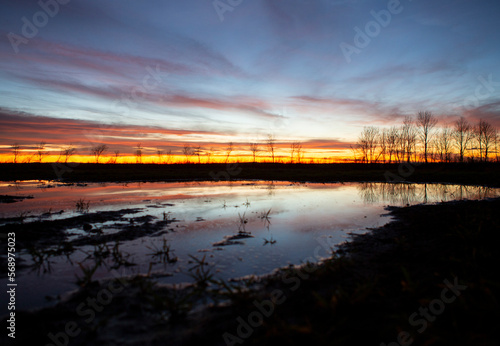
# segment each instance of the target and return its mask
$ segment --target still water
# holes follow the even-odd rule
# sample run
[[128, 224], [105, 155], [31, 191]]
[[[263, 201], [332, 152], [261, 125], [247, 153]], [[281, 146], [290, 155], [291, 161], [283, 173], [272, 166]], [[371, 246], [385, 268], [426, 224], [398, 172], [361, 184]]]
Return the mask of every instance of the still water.
[[[217, 277], [227, 280], [250, 275], [265, 275], [277, 268], [325, 259], [339, 244], [349, 240], [350, 234], [365, 233], [370, 228], [379, 227], [390, 221], [384, 209], [387, 205], [400, 206], [465, 199], [479, 199], [500, 196], [500, 190], [482, 187], [438, 184], [338, 183], [327, 184], [254, 181], [222, 182], [150, 183], [63, 184], [45, 181], [26, 181], [0, 184], [0, 195], [34, 197], [14, 203], [0, 203], [0, 225], [22, 221], [28, 228], [30, 223], [69, 220], [84, 214], [90, 215], [101, 212], [128, 209], [115, 221], [88, 222], [86, 231], [83, 224], [60, 224], [66, 235], [66, 241], [73, 244], [74, 249], [68, 254], [43, 256], [44, 251], [57, 248], [61, 244], [50, 244], [31, 250], [24, 249], [16, 254], [19, 265], [17, 273], [18, 292], [17, 305], [20, 310], [54, 304], [60, 296], [77, 288], [76, 279], [83, 276], [82, 267], [92, 267], [96, 261], [96, 254], [115, 248], [125, 262], [121, 264], [108, 255], [92, 278], [101, 279], [135, 274], [150, 275], [161, 283], [172, 284], [191, 282], [190, 270], [196, 258], [207, 260]], [[88, 231], [89, 224], [102, 235], [120, 234], [126, 227], [135, 226], [133, 239], [117, 238], [99, 245], [89, 245], [87, 239], [101, 235]], [[88, 203], [88, 210], [77, 210], [76, 204], [79, 200]], [[5, 286], [7, 281], [4, 273], [0, 283]], [[144, 231], [155, 224], [154, 232]], [[240, 234], [246, 237], [230, 238]]]

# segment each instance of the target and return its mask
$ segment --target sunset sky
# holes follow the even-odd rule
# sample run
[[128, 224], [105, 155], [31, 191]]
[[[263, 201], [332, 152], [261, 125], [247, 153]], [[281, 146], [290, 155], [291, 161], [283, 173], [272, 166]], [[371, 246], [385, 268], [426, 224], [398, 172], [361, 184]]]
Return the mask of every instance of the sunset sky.
[[428, 0], [375, 1], [353, 0], [150, 0], [146, 1], [46, 0], [3, 0], [0, 13], [0, 153], [8, 153], [10, 144], [19, 143], [26, 151], [42, 140], [54, 152], [71, 143], [76, 146], [79, 154], [88, 156], [91, 145], [103, 143], [125, 155], [133, 153], [135, 144], [142, 143], [146, 154], [154, 155], [158, 148], [180, 154], [184, 143], [223, 150], [231, 140], [235, 145], [235, 151], [244, 154], [250, 142], [263, 141], [268, 134], [274, 134], [281, 147], [288, 148], [291, 141], [301, 141], [307, 152], [321, 157], [345, 155], [363, 127], [368, 125], [385, 126], [400, 124], [403, 118], [420, 110], [433, 111], [444, 125], [463, 115], [472, 121], [482, 118], [499, 127], [500, 121], [500, 1]]

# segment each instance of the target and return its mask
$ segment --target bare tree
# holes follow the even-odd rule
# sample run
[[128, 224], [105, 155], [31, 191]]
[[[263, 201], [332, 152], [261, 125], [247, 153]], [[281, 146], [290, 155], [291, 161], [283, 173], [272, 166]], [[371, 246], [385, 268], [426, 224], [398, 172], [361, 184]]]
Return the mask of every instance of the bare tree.
[[465, 153], [469, 144], [474, 138], [473, 128], [467, 121], [464, 117], [460, 117], [454, 124], [454, 128], [453, 137], [459, 152], [459, 161], [463, 163], [464, 159]]
[[404, 154], [408, 163], [411, 161], [411, 156], [415, 153], [417, 138], [417, 131], [414, 124], [413, 119], [409, 116], [405, 118], [401, 131], [401, 139], [403, 142]]
[[73, 145], [69, 144], [66, 148], [63, 149], [62, 153], [64, 157], [64, 162], [67, 164], [70, 158], [70, 157], [74, 155], [76, 151], [76, 149]]
[[393, 159], [393, 156], [396, 157], [396, 153], [398, 146], [399, 131], [398, 131], [397, 127], [391, 127], [388, 131], [386, 138], [387, 144], [387, 152], [389, 156], [389, 163], [391, 163]]
[[302, 146], [301, 142], [297, 141], [291, 143], [291, 154], [290, 163], [294, 163], [294, 155], [294, 153], [297, 158], [297, 159], [295, 162], [300, 163], [300, 154], [302, 147]]
[[184, 144], [183, 149], [183, 154], [185, 155], [186, 159], [186, 163], [189, 164], [190, 162], [190, 157], [192, 154], [192, 149], [190, 145], [186, 144]]
[[226, 156], [225, 163], [227, 163], [229, 159], [229, 157], [234, 148], [233, 142], [229, 142], [227, 147], [226, 150]]
[[167, 151], [165, 155], [166, 157], [165, 162], [166, 164], [170, 164], [172, 161], [172, 150], [170, 149], [168, 150]]
[[436, 140], [436, 145], [439, 156], [441, 162], [451, 162], [452, 142], [453, 134], [452, 130], [448, 127], [443, 127], [438, 135], [437, 142]]
[[495, 128], [495, 152], [496, 162], [499, 162], [499, 157], [500, 137], [498, 132]]
[[207, 158], [206, 161], [207, 164], [210, 164], [211, 163], [211, 159], [215, 150], [213, 147], [210, 147], [209, 150], [206, 151], [205, 154]]
[[60, 163], [60, 161], [63, 156], [63, 151], [62, 148], [59, 152], [58, 158], [56, 159], [56, 163]]
[[295, 142], [292, 142], [290, 147], [291, 151], [290, 163], [293, 164], [294, 155], [295, 151]]
[[378, 140], [378, 144], [380, 148], [380, 152], [377, 157], [376, 160], [377, 162], [380, 158], [385, 164], [387, 156], [388, 135], [388, 129], [384, 129], [379, 133]]
[[268, 134], [268, 136], [266, 140], [266, 144], [269, 152], [272, 158], [272, 162], [275, 163], [275, 155], [276, 143], [276, 139], [273, 134]]
[[253, 157], [253, 161], [255, 164], [256, 160], [256, 156], [258, 151], [259, 151], [259, 147], [258, 143], [257, 143], [253, 142], [255, 143], [250, 143], [250, 150], [252, 153]]
[[297, 160], [296, 162], [300, 164], [303, 158], [302, 143], [300, 142], [296, 142], [295, 148]]
[[91, 153], [94, 157], [95, 159], [95, 163], [98, 164], [99, 162], [99, 160], [102, 155], [108, 148], [109, 147], [105, 144], [100, 144], [102, 145], [97, 145], [91, 148]]
[[115, 150], [114, 153], [114, 155], [112, 163], [115, 164], [118, 162], [119, 154], [120, 153], [119, 150]]
[[142, 152], [143, 148], [141, 143], [138, 143], [136, 146], [135, 157], [136, 155], [136, 163], [142, 163]]
[[488, 156], [492, 146], [494, 144], [494, 140], [496, 135], [495, 130], [490, 123], [486, 122], [487, 121], [480, 120], [477, 129], [477, 138], [479, 146], [480, 152], [480, 161], [488, 161]]
[[375, 158], [375, 154], [377, 146], [377, 140], [379, 133], [379, 129], [375, 127], [371, 126], [363, 127], [363, 131], [358, 138], [357, 148], [362, 152], [363, 162], [368, 163], [374, 162]]
[[158, 164], [162, 164], [163, 162], [163, 150], [162, 150], [158, 148], [157, 148]]
[[420, 111], [417, 115], [417, 119], [416, 123], [418, 128], [418, 132], [421, 140], [424, 147], [424, 160], [426, 164], [428, 161], [428, 145], [431, 138], [433, 134], [433, 129], [436, 125], [438, 121], [431, 112], [427, 111]]
[[17, 159], [19, 155], [20, 149], [20, 145], [17, 143], [15, 143], [10, 146], [10, 147], [12, 150], [14, 158], [13, 159], [13, 163], [17, 163]]
[[41, 163], [43, 159], [43, 155], [44, 157], [46, 155], [46, 151], [45, 153], [44, 149], [46, 145], [46, 142], [43, 142], [43, 141], [39, 143], [36, 148], [37, 152], [38, 158], [39, 163]]
[[194, 147], [193, 150], [193, 154], [197, 156], [198, 160], [198, 163], [201, 164], [201, 155], [202, 151], [201, 150], [201, 146], [197, 145], [199, 146]]

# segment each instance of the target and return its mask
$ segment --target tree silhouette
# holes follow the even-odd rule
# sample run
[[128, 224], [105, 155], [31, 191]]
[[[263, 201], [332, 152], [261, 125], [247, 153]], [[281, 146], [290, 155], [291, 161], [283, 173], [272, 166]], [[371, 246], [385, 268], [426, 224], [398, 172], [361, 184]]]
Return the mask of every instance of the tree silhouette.
[[375, 153], [377, 146], [377, 141], [379, 133], [379, 129], [373, 126], [364, 127], [362, 132], [358, 138], [357, 146], [358, 150], [362, 153], [362, 162], [369, 163], [374, 161]]
[[186, 159], [186, 163], [189, 164], [190, 162], [190, 160], [189, 159], [192, 154], [192, 149], [190, 145], [186, 144], [184, 144], [183, 149], [183, 154], [185, 155]]
[[398, 146], [399, 132], [397, 127], [393, 126], [387, 131], [386, 139], [387, 147], [387, 152], [389, 156], [389, 163], [392, 163], [393, 157], [396, 158], [396, 153]]
[[17, 159], [19, 155], [20, 147], [21, 146], [17, 143], [15, 143], [10, 146], [11, 150], [12, 148], [14, 158], [13, 159], [13, 163], [17, 163]]
[[257, 143], [253, 142], [255, 143], [250, 143], [250, 151], [252, 152], [253, 158], [253, 163], [257, 162], [256, 161], [256, 157], [258, 150], [259, 152], [259, 147], [258, 143]]
[[64, 157], [64, 162], [67, 164], [70, 158], [70, 157], [74, 155], [76, 151], [76, 148], [72, 145], [70, 144], [64, 149], [62, 153]]
[[275, 163], [275, 156], [276, 140], [274, 136], [275, 135], [269, 134], [268, 135], [266, 142], [267, 147], [270, 154], [272, 158], [272, 162]]
[[496, 136], [496, 132], [492, 125], [486, 121], [480, 120], [478, 125], [476, 129], [477, 135], [477, 140], [479, 145], [480, 153], [480, 161], [488, 161], [488, 156], [491, 148], [494, 142]]
[[411, 155], [415, 152], [417, 140], [417, 132], [413, 120], [409, 115], [404, 120], [401, 132], [402, 139], [403, 145], [403, 152], [406, 156], [406, 161], [409, 163], [411, 160]]
[[163, 162], [163, 150], [162, 150], [158, 148], [157, 148], [158, 164], [162, 164]]
[[225, 163], [227, 163], [229, 159], [229, 157], [234, 148], [233, 142], [229, 142], [227, 147], [226, 150], [226, 158]]
[[453, 137], [457, 146], [459, 153], [459, 161], [464, 162], [465, 151], [467, 150], [468, 144], [472, 141], [474, 137], [473, 128], [467, 121], [464, 117], [460, 117], [454, 124], [454, 130]]
[[111, 163], [115, 164], [117, 163], [119, 156], [119, 152], [120, 154], [119, 150], [115, 150], [114, 153], [113, 162]]
[[296, 162], [299, 163], [300, 163], [300, 158], [302, 146], [301, 142], [297, 141], [291, 143], [291, 154], [290, 163], [294, 163], [294, 153], [297, 158]]
[[440, 157], [440, 161], [445, 162], [450, 162], [451, 160], [452, 142], [452, 138], [453, 134], [451, 129], [449, 127], [445, 127], [443, 128], [442, 128], [439, 134], [436, 142], [439, 156]]
[[211, 162], [211, 157], [212, 157], [215, 150], [213, 147], [210, 147], [209, 150], [206, 151], [205, 154], [207, 158], [207, 164], [210, 164]]
[[42, 163], [43, 157], [44, 156], [46, 155], [46, 151], [45, 153], [44, 149], [46, 145], [46, 142], [43, 141], [39, 143], [36, 148], [37, 152], [38, 158], [39, 163]]
[[141, 143], [138, 143], [136, 146], [136, 150], [135, 154], [136, 158], [136, 163], [142, 163], [142, 152], [143, 148]]
[[194, 147], [193, 150], [193, 154], [197, 156], [198, 158], [198, 164], [201, 164], [201, 146], [197, 145], [199, 146]]
[[99, 160], [102, 155], [108, 148], [109, 147], [105, 144], [100, 144], [102, 145], [97, 145], [91, 148], [91, 154], [94, 156], [96, 165], [97, 164], [99, 164]]
[[417, 115], [417, 121], [416, 121], [418, 128], [419, 134], [423, 144], [424, 148], [424, 159], [425, 163], [428, 163], [428, 155], [427, 157], [428, 149], [428, 145], [430, 140], [432, 136], [432, 130], [436, 125], [438, 121], [432, 114], [431, 112], [427, 111], [420, 111]]

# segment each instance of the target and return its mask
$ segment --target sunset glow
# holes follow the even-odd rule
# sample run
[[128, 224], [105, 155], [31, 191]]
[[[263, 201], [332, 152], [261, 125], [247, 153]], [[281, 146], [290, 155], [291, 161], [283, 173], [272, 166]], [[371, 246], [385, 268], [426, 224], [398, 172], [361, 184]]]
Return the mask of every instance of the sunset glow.
[[[52, 7], [45, 9], [35, 2], [8, 1], [2, 10], [0, 53], [0, 162], [13, 162], [12, 145], [20, 146], [18, 162], [36, 162], [37, 145], [45, 142], [43, 162], [61, 161], [61, 152], [71, 146], [76, 150], [67, 161], [92, 162], [91, 147], [106, 145], [101, 162], [137, 163], [137, 144], [141, 145], [142, 162], [162, 162], [158, 152], [169, 154], [169, 162], [226, 162], [228, 142], [234, 145], [228, 161], [254, 161], [249, 143], [260, 143], [256, 161], [271, 161], [265, 142], [269, 134], [276, 139], [276, 158], [281, 162], [291, 162], [290, 146], [294, 142], [301, 142], [303, 160], [336, 161], [351, 160], [358, 135], [363, 127], [373, 125], [383, 128], [401, 124], [404, 118], [421, 110], [431, 110], [439, 120], [439, 126], [448, 126], [461, 115], [472, 123], [482, 119], [499, 128], [500, 110], [498, 63], [500, 56], [497, 34], [500, 28], [497, 18], [498, 4], [493, 1], [390, 2], [350, 1], [244, 1], [222, 13], [211, 1], [155, 1], [123, 5], [112, 2], [74, 0], [68, 3], [47, 1]], [[200, 153], [188, 159], [182, 152], [186, 145]], [[47, 17], [46, 23], [35, 22]]]

